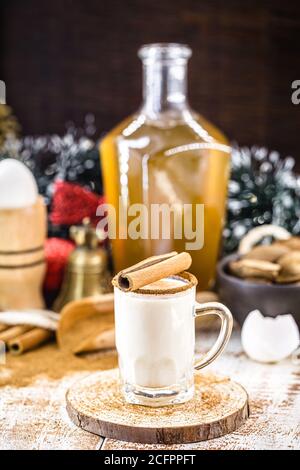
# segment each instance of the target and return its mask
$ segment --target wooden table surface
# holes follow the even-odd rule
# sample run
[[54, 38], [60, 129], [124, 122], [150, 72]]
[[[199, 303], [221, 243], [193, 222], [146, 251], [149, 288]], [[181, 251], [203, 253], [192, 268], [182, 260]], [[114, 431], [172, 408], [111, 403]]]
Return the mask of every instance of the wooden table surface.
[[[231, 450], [254, 449], [300, 449], [300, 366], [293, 365], [290, 358], [275, 365], [262, 365], [249, 360], [241, 350], [239, 331], [235, 331], [225, 353], [209, 369], [228, 376], [242, 384], [249, 393], [250, 399], [251, 415], [246, 424], [232, 434], [208, 441], [178, 446], [144, 445], [104, 439], [79, 429], [70, 421], [65, 409], [65, 392], [72, 383], [87, 374], [86, 372], [69, 375], [58, 381], [41, 378], [28, 387], [18, 388], [7, 386], [0, 388], [0, 449], [87, 449], [91, 450], [142, 449], [172, 449], [203, 450], [218, 449]], [[202, 333], [197, 339], [197, 352], [206, 351], [216, 336], [211, 333]]]

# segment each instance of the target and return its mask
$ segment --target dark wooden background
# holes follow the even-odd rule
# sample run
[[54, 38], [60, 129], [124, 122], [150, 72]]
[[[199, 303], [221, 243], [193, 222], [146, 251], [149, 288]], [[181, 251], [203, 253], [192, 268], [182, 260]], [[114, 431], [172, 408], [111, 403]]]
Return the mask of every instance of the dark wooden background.
[[66, 121], [73, 120], [80, 126], [86, 113], [94, 112], [99, 133], [107, 130], [139, 106], [141, 99], [141, 65], [136, 55], [139, 44], [151, 42], [175, 41], [188, 43], [193, 49], [194, 54], [190, 64], [190, 100], [194, 108], [221, 127], [229, 137], [243, 144], [263, 144], [280, 151], [285, 155], [291, 154], [300, 160], [300, 105], [296, 106], [291, 103], [291, 81], [300, 78], [300, 1], [260, 0], [107, 0], [1, 0], [0, 7], [1, 20], [0, 78], [6, 80], [8, 102], [12, 105], [23, 126], [24, 133], [63, 132]]

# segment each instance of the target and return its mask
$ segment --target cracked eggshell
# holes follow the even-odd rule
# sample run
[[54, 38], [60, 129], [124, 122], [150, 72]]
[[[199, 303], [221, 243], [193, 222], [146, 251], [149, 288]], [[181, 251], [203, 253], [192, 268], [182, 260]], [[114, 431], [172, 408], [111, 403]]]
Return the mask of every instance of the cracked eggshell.
[[292, 315], [279, 315], [275, 318], [271, 317], [264, 317], [259, 310], [253, 310], [247, 317], [243, 325], [241, 333], [241, 339], [243, 348], [246, 354], [252, 359], [259, 362], [270, 363], [278, 362], [287, 357], [299, 346], [300, 338], [298, 327]]
[[38, 196], [38, 190], [36, 182], [32, 173], [22, 162], [12, 158], [8, 158], [0, 161], [0, 209], [13, 209], [31, 206], [35, 204]]

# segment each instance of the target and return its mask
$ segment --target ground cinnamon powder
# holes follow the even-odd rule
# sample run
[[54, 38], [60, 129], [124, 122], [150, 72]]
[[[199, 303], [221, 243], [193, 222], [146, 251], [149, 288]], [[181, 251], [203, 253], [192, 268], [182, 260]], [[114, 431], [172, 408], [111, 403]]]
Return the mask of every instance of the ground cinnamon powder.
[[103, 370], [109, 369], [117, 367], [117, 355], [115, 350], [112, 350], [79, 356], [75, 356], [71, 351], [71, 347], [79, 341], [83, 339], [97, 327], [97, 331], [113, 326], [112, 320], [112, 316], [103, 316], [99, 323], [99, 316], [92, 316], [73, 325], [66, 336], [64, 347], [59, 348], [55, 342], [49, 343], [19, 356], [6, 355], [6, 364], [0, 367], [0, 386], [7, 385], [19, 387], [31, 384], [34, 380], [40, 376], [46, 376], [51, 379], [58, 379], [71, 372]]
[[102, 353], [93, 354], [83, 357], [77, 357], [72, 354], [60, 350], [55, 343], [50, 343], [38, 349], [24, 354], [20, 356], [12, 356], [8, 354], [6, 360], [6, 364], [0, 367], [0, 386], [9, 385], [18, 387], [25, 386], [33, 382], [39, 376], [43, 375], [53, 379], [58, 379], [69, 373], [77, 371], [88, 371], [103, 370], [113, 368], [117, 366], [117, 356], [115, 351], [110, 351]]

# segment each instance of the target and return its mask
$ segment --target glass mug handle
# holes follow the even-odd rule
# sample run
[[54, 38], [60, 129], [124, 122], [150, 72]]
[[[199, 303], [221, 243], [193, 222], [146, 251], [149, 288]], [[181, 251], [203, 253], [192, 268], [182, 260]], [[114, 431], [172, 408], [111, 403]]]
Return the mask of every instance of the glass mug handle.
[[216, 302], [211, 302], [200, 304], [196, 302], [195, 305], [195, 310], [194, 317], [212, 315], [217, 315], [221, 320], [221, 327], [218, 338], [215, 343], [212, 347], [193, 367], [197, 370], [202, 369], [211, 363], [222, 353], [228, 342], [230, 338], [232, 330], [233, 324], [233, 320], [232, 315], [230, 311], [227, 307], [220, 303]]

